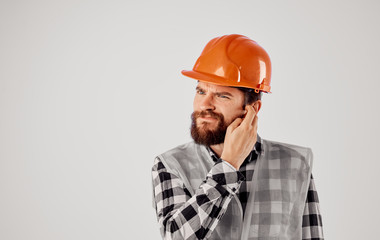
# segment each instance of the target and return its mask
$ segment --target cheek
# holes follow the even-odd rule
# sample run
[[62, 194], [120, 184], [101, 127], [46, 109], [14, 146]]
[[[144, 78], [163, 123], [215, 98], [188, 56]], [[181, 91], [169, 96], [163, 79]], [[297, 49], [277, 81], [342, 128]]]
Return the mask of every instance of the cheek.
[[194, 96], [193, 103], [193, 108], [195, 109], [197, 106], [198, 105], [197, 96]]
[[236, 110], [231, 110], [224, 113], [226, 114], [223, 114], [225, 119], [225, 121], [228, 125], [233, 122], [236, 118], [240, 118], [244, 117], [244, 110], [240, 109], [234, 109]]
[[197, 100], [195, 99], [197, 98], [194, 98], [193, 105], [193, 110], [197, 110], [199, 105], [198, 104]]

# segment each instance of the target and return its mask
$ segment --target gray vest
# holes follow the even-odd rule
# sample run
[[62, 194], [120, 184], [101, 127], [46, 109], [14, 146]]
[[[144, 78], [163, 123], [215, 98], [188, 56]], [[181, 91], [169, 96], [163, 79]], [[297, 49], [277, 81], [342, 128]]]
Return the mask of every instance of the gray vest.
[[[243, 213], [241, 204], [237, 196], [232, 199], [226, 212], [208, 239], [245, 240], [263, 240], [286, 239], [293, 240], [302, 238], [302, 218], [310, 179], [312, 162], [312, 154], [311, 149], [303, 147], [270, 141], [263, 139], [262, 152], [258, 157], [255, 168], [249, 197], [243, 219]], [[200, 185], [214, 164], [206, 147], [190, 142], [173, 149], [158, 156], [169, 172], [173, 173], [181, 179], [188, 190], [193, 195]]]

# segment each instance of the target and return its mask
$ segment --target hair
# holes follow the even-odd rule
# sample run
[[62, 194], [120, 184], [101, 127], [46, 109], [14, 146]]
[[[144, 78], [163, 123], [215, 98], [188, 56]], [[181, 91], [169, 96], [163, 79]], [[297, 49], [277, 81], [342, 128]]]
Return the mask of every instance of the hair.
[[262, 92], [261, 91], [257, 93], [254, 89], [247, 88], [241, 87], [235, 87], [244, 93], [245, 101], [245, 105], [254, 103], [255, 101], [260, 100], [261, 100], [262, 96]]

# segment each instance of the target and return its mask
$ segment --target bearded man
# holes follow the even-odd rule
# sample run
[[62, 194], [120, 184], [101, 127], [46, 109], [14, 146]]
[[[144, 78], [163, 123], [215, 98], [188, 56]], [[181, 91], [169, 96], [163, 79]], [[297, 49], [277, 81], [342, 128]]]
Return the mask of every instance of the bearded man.
[[179, 146], [156, 157], [152, 170], [153, 188], [153, 202], [163, 239], [269, 239], [323, 239], [322, 224], [318, 197], [311, 172], [312, 166], [312, 153], [310, 148], [261, 139], [257, 132], [258, 113], [262, 105], [261, 97], [263, 92], [270, 92], [271, 63], [267, 52], [254, 41], [242, 35], [234, 34], [214, 38], [208, 43], [191, 71], [181, 71], [184, 75], [198, 80], [193, 105], [194, 110], [192, 114], [191, 135], [194, 141]]

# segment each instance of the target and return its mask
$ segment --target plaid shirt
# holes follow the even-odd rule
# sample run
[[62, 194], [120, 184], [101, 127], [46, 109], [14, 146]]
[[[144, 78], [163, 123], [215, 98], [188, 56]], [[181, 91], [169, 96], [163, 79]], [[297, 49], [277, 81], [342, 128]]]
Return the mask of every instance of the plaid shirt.
[[[212, 150], [208, 148], [209, 153], [215, 164], [208, 173], [206, 178], [193, 195], [190, 192], [184, 185], [181, 179], [176, 175], [169, 173], [159, 158], [156, 158], [152, 169], [152, 173], [154, 197], [154, 203], [161, 232], [164, 239], [207, 239], [215, 228], [226, 210], [232, 198], [236, 195], [241, 202], [244, 214], [250, 192], [249, 191], [252, 181], [255, 164], [258, 156], [261, 152], [262, 139], [259, 137], [254, 149], [247, 158], [238, 171], [228, 163], [218, 158]], [[302, 222], [302, 239], [307, 240], [307, 239], [314, 240], [323, 239], [322, 222], [319, 206], [318, 196], [315, 187], [313, 177], [311, 176]]]

